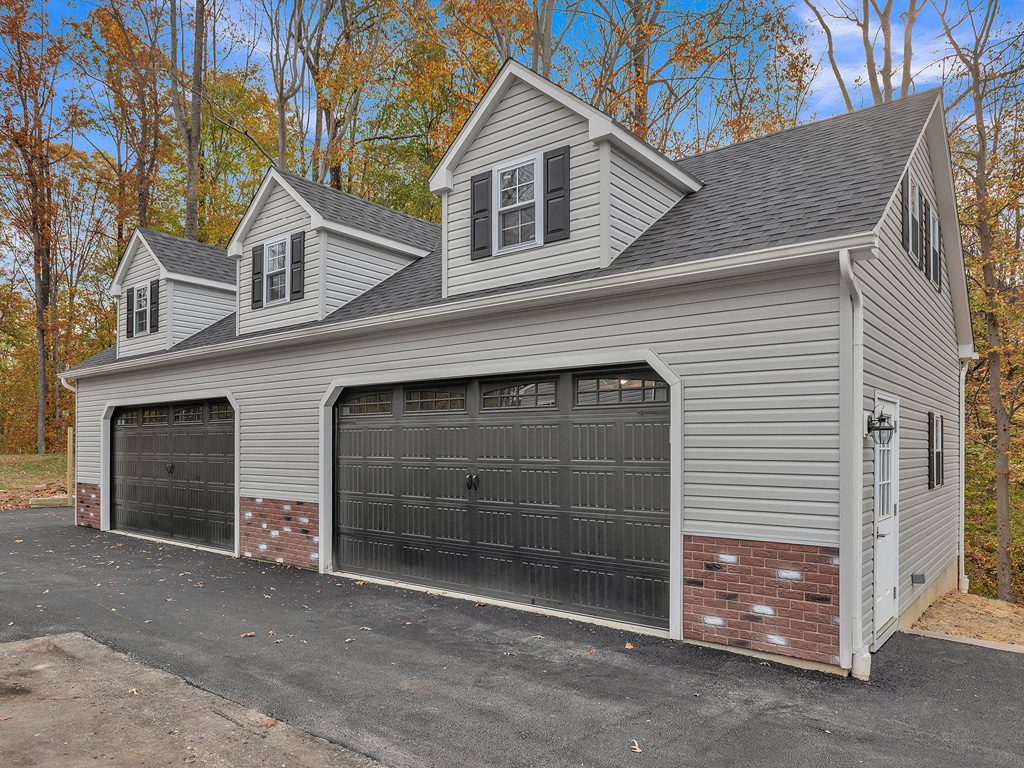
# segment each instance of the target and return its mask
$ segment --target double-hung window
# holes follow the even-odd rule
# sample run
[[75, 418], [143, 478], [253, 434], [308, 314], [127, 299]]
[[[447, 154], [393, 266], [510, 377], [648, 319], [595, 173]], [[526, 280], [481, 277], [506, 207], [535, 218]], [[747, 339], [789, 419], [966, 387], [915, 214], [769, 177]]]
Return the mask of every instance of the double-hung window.
[[149, 287], [147, 283], [134, 288], [134, 307], [133, 312], [134, 332], [136, 335], [146, 333], [148, 329], [149, 303]]
[[287, 238], [266, 244], [264, 256], [264, 288], [265, 292], [264, 303], [271, 304], [283, 301], [288, 298], [288, 276], [287, 264], [288, 240]]
[[537, 157], [515, 163], [513, 166], [501, 168], [496, 171], [498, 250], [505, 250], [536, 243], [538, 228], [537, 183]]
[[944, 485], [944, 439], [943, 428], [944, 424], [942, 415], [935, 413], [928, 413], [928, 449], [929, 453], [928, 470], [928, 488], [936, 488]]

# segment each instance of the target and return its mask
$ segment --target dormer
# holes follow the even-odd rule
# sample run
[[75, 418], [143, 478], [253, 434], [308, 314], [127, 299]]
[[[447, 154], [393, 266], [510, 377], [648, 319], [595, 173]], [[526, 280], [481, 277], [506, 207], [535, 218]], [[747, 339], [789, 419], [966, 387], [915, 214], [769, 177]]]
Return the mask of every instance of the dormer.
[[442, 197], [443, 237], [443, 294], [450, 296], [609, 266], [630, 243], [687, 194], [700, 189], [700, 181], [595, 108], [511, 59], [506, 63], [431, 176], [430, 189]]
[[223, 249], [139, 227], [133, 234], [117, 269], [112, 286], [118, 307], [117, 338], [117, 358], [121, 358], [150, 352], [166, 350], [231, 313], [235, 308], [235, 265]]
[[439, 239], [438, 226], [339, 191], [297, 175], [270, 168], [228, 245], [228, 253], [237, 260], [239, 286], [237, 328], [239, 335], [320, 320], [401, 269], [433, 251]]

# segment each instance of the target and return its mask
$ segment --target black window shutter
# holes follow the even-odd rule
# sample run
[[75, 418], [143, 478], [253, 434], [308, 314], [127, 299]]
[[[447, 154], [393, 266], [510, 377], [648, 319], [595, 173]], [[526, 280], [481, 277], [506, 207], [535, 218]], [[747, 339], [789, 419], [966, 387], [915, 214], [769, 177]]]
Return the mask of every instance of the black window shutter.
[[920, 264], [926, 274], [931, 277], [930, 226], [930, 206], [927, 199], [923, 199], [922, 207], [921, 228], [922, 233], [921, 238], [922, 247], [921, 251]]
[[927, 435], [928, 457], [928, 488], [931, 489], [935, 487], [936, 474], [935, 459], [935, 414], [932, 412], [928, 412], [928, 430]]
[[290, 266], [291, 270], [290, 281], [290, 300], [298, 300], [303, 298], [304, 294], [304, 231], [291, 235], [291, 256]]
[[910, 177], [909, 169], [904, 175], [902, 179], [900, 191], [901, 233], [901, 241], [904, 252], [909, 253], [910, 247], [910, 195], [909, 191]]
[[126, 295], [126, 338], [133, 338], [134, 334], [134, 316], [135, 294], [134, 288], [129, 288]]
[[251, 305], [252, 309], [262, 308], [263, 304], [263, 281], [264, 249], [263, 244], [252, 248], [252, 273], [251, 296]]
[[471, 177], [471, 259], [477, 259], [492, 256], [491, 213], [491, 173], [488, 171]]
[[936, 443], [936, 485], [940, 486], [944, 484], [944, 419], [940, 417], [938, 420], [935, 439]]
[[570, 234], [570, 221], [569, 210], [570, 198], [569, 169], [570, 147], [566, 146], [545, 153], [543, 158], [544, 186], [544, 243], [566, 240]]
[[932, 244], [935, 252], [934, 267], [935, 272], [934, 277], [937, 289], [941, 291], [942, 283], [942, 260], [941, 256], [942, 252], [941, 223], [937, 213], [932, 212], [936, 219], [935, 230], [936, 242]]
[[921, 199], [919, 187], [912, 196], [911, 205], [910, 227], [911, 251], [912, 255], [918, 258], [918, 263], [920, 263], [920, 207]]
[[151, 333], [159, 330], [159, 279], [151, 280], [149, 294], [149, 330]]

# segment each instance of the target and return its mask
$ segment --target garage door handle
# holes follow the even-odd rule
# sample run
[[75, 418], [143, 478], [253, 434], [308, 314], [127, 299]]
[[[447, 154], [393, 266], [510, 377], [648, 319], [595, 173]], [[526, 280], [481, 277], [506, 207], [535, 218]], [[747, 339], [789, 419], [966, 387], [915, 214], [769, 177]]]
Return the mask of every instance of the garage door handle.
[[175, 466], [174, 463], [168, 463], [166, 466], [166, 471], [168, 475], [173, 476], [175, 470]]
[[888, 534], [879, 532], [876, 535], [879, 539], [887, 537]]
[[466, 480], [466, 490], [473, 490], [473, 475], [467, 473]]
[[473, 490], [478, 490], [479, 488], [479, 475], [474, 473], [473, 478]]

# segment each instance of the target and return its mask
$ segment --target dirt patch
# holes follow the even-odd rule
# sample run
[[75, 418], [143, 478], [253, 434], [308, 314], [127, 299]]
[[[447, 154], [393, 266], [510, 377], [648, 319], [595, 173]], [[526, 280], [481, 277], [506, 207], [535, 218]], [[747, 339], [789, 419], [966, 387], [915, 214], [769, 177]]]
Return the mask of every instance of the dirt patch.
[[25, 508], [29, 506], [30, 498], [66, 497], [66, 483], [59, 483], [55, 482], [31, 488], [17, 488], [9, 490], [0, 490], [0, 510], [8, 510]]
[[1024, 645], [1024, 607], [1002, 601], [954, 591], [947, 594], [934, 603], [915, 624], [913, 628], [994, 642]]
[[78, 633], [0, 644], [0, 766], [35, 766], [43, 768], [82, 768], [101, 764], [118, 768], [175, 768], [191, 765], [213, 768], [234, 768], [245, 765], [302, 768], [381, 768], [380, 764], [318, 738], [270, 717], [189, 685], [185, 680], [142, 664]]

